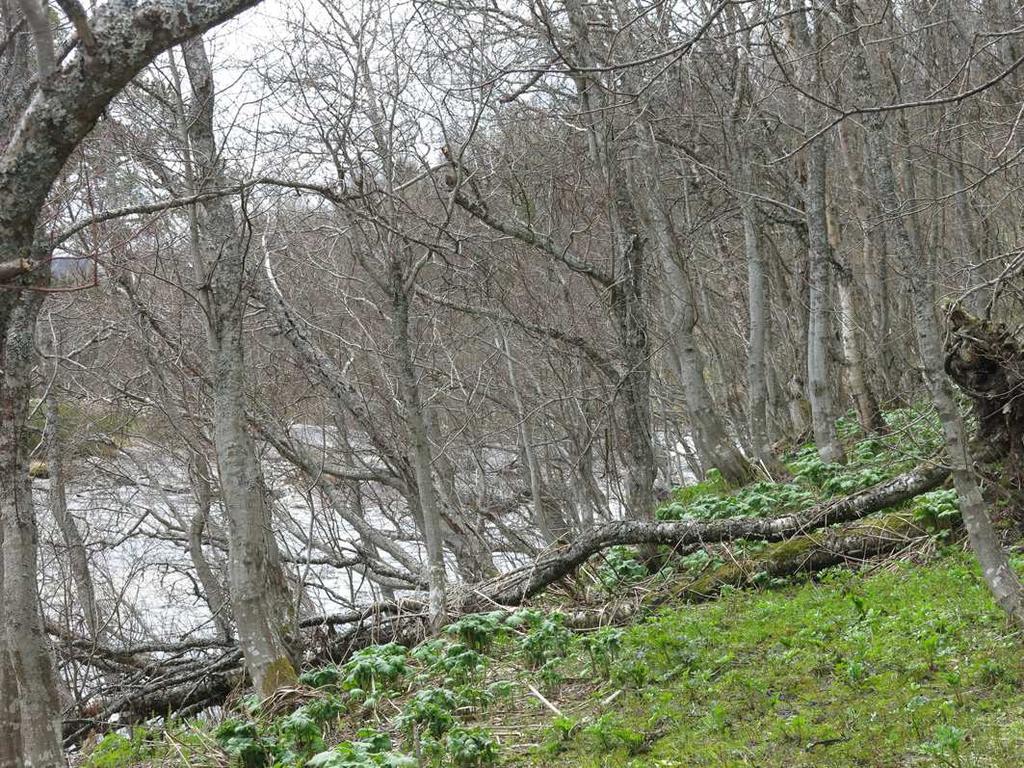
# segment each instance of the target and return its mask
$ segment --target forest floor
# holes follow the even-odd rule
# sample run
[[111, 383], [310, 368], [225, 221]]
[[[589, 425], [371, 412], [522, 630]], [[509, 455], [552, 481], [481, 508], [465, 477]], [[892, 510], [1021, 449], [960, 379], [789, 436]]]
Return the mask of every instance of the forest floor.
[[[755, 544], [668, 558], [666, 566], [652, 578], [628, 549], [616, 548], [590, 564], [569, 589], [549, 594], [525, 609], [468, 615], [447, 628], [441, 636], [412, 649], [390, 644], [362, 649], [344, 664], [308, 671], [299, 686], [263, 703], [240, 694], [219, 716], [109, 734], [87, 747], [82, 762], [92, 768], [149, 765], [345, 768], [428, 766], [475, 768], [486, 766], [992, 766], [1016, 768], [1024, 764], [1024, 638], [995, 606], [955, 531], [953, 492], [939, 489], [885, 515], [904, 515], [926, 529], [895, 556], [788, 579], [753, 579], [754, 589], [723, 588], [717, 599], [699, 605], [680, 601], [706, 573], [743, 563], [751, 569], [788, 546]], [[713, 481], [679, 491], [659, 516], [773, 514], [869, 484], [913, 464], [932, 448], [917, 414], [896, 417], [920, 441], [911, 452], [899, 435], [864, 440], [849, 432], [850, 463], [842, 468], [821, 465], [807, 448], [790, 457], [791, 483], [758, 483], [736, 492]], [[579, 606], [597, 605], [602, 600], [622, 626], [603, 626]], [[632, 621], [623, 620], [622, 605], [636, 606]], [[1024, 571], [1019, 548], [1013, 564]]]

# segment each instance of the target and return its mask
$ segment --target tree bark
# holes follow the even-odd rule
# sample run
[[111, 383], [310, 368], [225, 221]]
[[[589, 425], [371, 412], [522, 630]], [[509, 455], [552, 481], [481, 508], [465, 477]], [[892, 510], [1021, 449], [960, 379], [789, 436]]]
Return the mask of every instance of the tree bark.
[[830, 208], [827, 218], [830, 246], [839, 298], [839, 323], [847, 388], [854, 401], [855, 408], [862, 433], [866, 435], [885, 432], [885, 425], [880, 408], [867, 380], [864, 367], [864, 356], [858, 331], [859, 317], [856, 309], [854, 275], [848, 259], [844, 253], [838, 228], [833, 219]]
[[660, 182], [657, 145], [653, 138], [653, 130], [643, 117], [637, 116], [638, 148], [633, 183], [641, 199], [645, 222], [663, 274], [662, 304], [670, 352], [682, 388], [686, 411], [692, 426], [695, 444], [703, 465], [717, 468], [728, 484], [741, 485], [753, 478], [753, 469], [729, 435], [715, 408], [705, 378], [705, 359], [698, 345], [695, 332], [697, 321], [693, 290], [684, 252], [670, 215], [665, 209], [665, 195]]
[[396, 257], [393, 254], [389, 283], [392, 295], [393, 325], [396, 373], [398, 378], [405, 421], [413, 451], [413, 460], [425, 548], [427, 553], [427, 566], [429, 589], [429, 624], [434, 631], [440, 630], [446, 620], [446, 575], [444, 559], [441, 516], [432, 474], [432, 455], [410, 339], [410, 314], [409, 297], [406, 291], [406, 277]]
[[[195, 263], [205, 306], [213, 411], [213, 437], [217, 458], [219, 483], [228, 523], [229, 543], [229, 588], [234, 618], [247, 666], [257, 691], [267, 697], [281, 686], [294, 684], [298, 678], [285, 638], [292, 621], [292, 604], [274, 533], [262, 472], [248, 425], [245, 394], [245, 361], [243, 321], [252, 276], [246, 274], [247, 249], [237, 229], [233, 210], [224, 198], [213, 198], [202, 203], [203, 216], [194, 220]], [[210, 65], [201, 38], [194, 38], [182, 46], [192, 92], [192, 111], [182, 137], [191, 154], [185, 168], [191, 193], [200, 192], [203, 186], [226, 187], [213, 130], [214, 89]]]
[[[980, 564], [985, 581], [997, 603], [1019, 624], [1024, 624], [1024, 590], [997, 536], [973, 472], [973, 462], [964, 435], [964, 428], [950, 384], [943, 370], [944, 357], [939, 326], [935, 313], [935, 284], [926, 255], [903, 216], [890, 153], [884, 130], [884, 115], [875, 111], [864, 116], [868, 161], [874, 176], [880, 204], [887, 221], [896, 257], [904, 271], [912, 298], [918, 349], [921, 360], [923, 377], [932, 397], [942, 428], [946, 452], [960, 501], [960, 509], [972, 548]], [[856, 26], [853, 2], [844, 2], [840, 9], [849, 39], [854, 90], [861, 103], [870, 104], [872, 94], [880, 91], [872, 78], [863, 41]]]
[[828, 365], [828, 341], [830, 334], [829, 311], [830, 257], [825, 202], [826, 190], [826, 149], [823, 139], [817, 138], [807, 149], [807, 179], [805, 191], [805, 206], [809, 239], [810, 281], [807, 363], [808, 389], [815, 442], [820, 456], [827, 464], [845, 461], [845, 454], [836, 432], [836, 414], [832, 397]]
[[[21, 741], [21, 714], [17, 680], [11, 659], [6, 631], [0, 630], [0, 768], [24, 768], [23, 749]], [[0, 627], [7, 627], [6, 600], [0, 600]], [[0, 555], [0, 595], [6, 595], [3, 573], [3, 557]], [[4, 526], [0, 520], [0, 553], [4, 548]]]
[[37, 557], [38, 537], [36, 517], [28, 468], [26, 419], [34, 350], [33, 343], [35, 324], [42, 298], [40, 293], [24, 293], [19, 296], [12, 312], [5, 319], [6, 332], [2, 339], [3, 382], [0, 391], [0, 516], [3, 528], [3, 603], [8, 656], [17, 684], [21, 718], [20, 731], [24, 763], [33, 768], [55, 768], [62, 765], [60, 706], [57, 681], [41, 616], [37, 580]]
[[212, 473], [205, 454], [196, 450], [192, 464], [192, 484], [197, 502], [197, 508], [190, 522], [189, 531], [189, 551], [192, 562], [203, 588], [213, 621], [220, 638], [225, 641], [231, 641], [233, 637], [229, 595], [225, 594], [221, 581], [207, 559], [203, 549], [203, 538], [204, 532], [209, 523], [212, 493], [211, 491]]

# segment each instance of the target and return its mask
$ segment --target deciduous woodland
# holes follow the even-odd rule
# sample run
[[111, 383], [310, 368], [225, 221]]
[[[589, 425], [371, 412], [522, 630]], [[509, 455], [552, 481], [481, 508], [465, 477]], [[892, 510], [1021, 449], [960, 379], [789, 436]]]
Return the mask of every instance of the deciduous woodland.
[[1021, 652], [1024, 484], [1024, 11], [1010, 0], [701, 0], [393, 0], [0, 0], [0, 768], [145, 765], [343, 766], [630, 765], [1017, 765], [1024, 749]]

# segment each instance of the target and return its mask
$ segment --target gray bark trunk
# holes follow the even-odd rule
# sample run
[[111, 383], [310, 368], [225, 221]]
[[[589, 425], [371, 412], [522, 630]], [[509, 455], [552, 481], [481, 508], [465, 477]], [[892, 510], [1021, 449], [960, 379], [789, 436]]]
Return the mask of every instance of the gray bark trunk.
[[100, 640], [100, 621], [97, 608], [93, 583], [87, 552], [79, 529], [67, 506], [63, 454], [59, 434], [59, 406], [54, 388], [57, 382], [52, 382], [46, 396], [46, 421], [43, 434], [49, 480], [49, 507], [67, 548], [68, 561], [78, 600], [90, 637], [95, 640]]
[[[0, 768], [23, 768], [24, 764], [21, 740], [21, 715], [17, 681], [8, 648], [7, 632], [0, 630]], [[6, 610], [6, 600], [0, 600], [0, 627], [7, 627]], [[3, 559], [0, 555], [0, 595], [6, 595], [3, 574]], [[0, 523], [0, 552], [2, 552], [4, 540], [2, 520]]]
[[810, 282], [807, 360], [808, 389], [815, 442], [822, 460], [829, 463], [842, 462], [846, 456], [836, 434], [836, 414], [832, 397], [828, 363], [828, 345], [830, 326], [829, 288], [830, 284], [829, 246], [825, 202], [826, 164], [826, 146], [820, 137], [807, 148], [807, 180], [805, 192], [805, 206], [809, 240]]
[[3, 382], [0, 394], [0, 516], [3, 528], [3, 603], [8, 656], [17, 684], [21, 721], [20, 732], [24, 764], [33, 768], [55, 768], [63, 765], [60, 710], [57, 680], [40, 611], [37, 581], [37, 555], [38, 537], [26, 448], [28, 440], [25, 424], [34, 351], [33, 342], [35, 323], [41, 301], [41, 294], [21, 294], [6, 321], [2, 353]]
[[[806, 181], [804, 187], [804, 204], [808, 238], [808, 279], [807, 380], [807, 392], [810, 403], [812, 428], [817, 449], [823, 461], [831, 463], [843, 461], [845, 457], [835, 429], [836, 414], [832, 398], [828, 364], [830, 325], [829, 319], [830, 257], [826, 203], [827, 161], [826, 136], [812, 138], [806, 149]], [[820, 38], [820, 16], [816, 18], [813, 37], [807, 16], [810, 12], [799, 1], [799, 11], [788, 18], [797, 70], [805, 88], [820, 88], [822, 78], [815, 50]], [[804, 97], [804, 121], [809, 131], [814, 131], [818, 110], [815, 103]]]
[[190, 522], [189, 531], [189, 551], [192, 562], [203, 588], [206, 600], [219, 636], [227, 642], [233, 639], [233, 631], [229, 599], [219, 578], [207, 559], [203, 549], [203, 534], [209, 522], [212, 494], [211, 490], [212, 476], [211, 469], [205, 455], [199, 451], [195, 451], [192, 466], [192, 483], [197, 503], [197, 508]]
[[[248, 300], [250, 276], [245, 273], [246, 249], [238, 233], [233, 210], [225, 199], [217, 198], [204, 202], [195, 237], [199, 247], [194, 256], [206, 309], [208, 349], [212, 389], [214, 435], [221, 493], [228, 522], [229, 546], [229, 587], [233, 612], [248, 670], [258, 693], [267, 697], [281, 686], [294, 684], [298, 678], [284, 637], [291, 627], [292, 604], [272, 525], [272, 518], [254, 442], [248, 430], [245, 395], [244, 310]], [[226, 186], [213, 132], [213, 88], [212, 73], [201, 38], [194, 38], [182, 46], [192, 91], [192, 110], [184, 137], [192, 155], [185, 169], [191, 176], [190, 193], [200, 192], [203, 185]]]
[[[612, 113], [606, 110], [604, 90], [592, 75], [577, 72], [572, 75], [577, 88], [581, 118], [586, 126], [590, 158], [604, 194], [610, 232], [615, 255], [616, 273], [608, 289], [610, 310], [621, 349], [624, 368], [619, 390], [622, 401], [623, 432], [622, 437], [626, 462], [627, 507], [633, 519], [652, 519], [654, 512], [653, 484], [656, 476], [650, 398], [650, 351], [644, 282], [645, 254], [644, 238], [629, 188], [628, 171], [612, 139], [615, 133]], [[567, 0], [566, 7], [573, 36], [572, 43], [581, 66], [593, 67], [598, 61], [590, 38], [587, 11], [579, 0]]]
[[534, 519], [545, 545], [551, 545], [568, 532], [568, 527], [564, 520], [556, 519], [544, 503], [543, 496], [544, 485], [542, 471], [536, 453], [531, 422], [524, 406], [515, 371], [515, 366], [507, 338], [500, 338], [495, 341], [503, 349], [506, 360], [509, 379], [518, 418], [520, 442], [526, 461]]
[[692, 283], [686, 270], [685, 257], [674, 226], [664, 207], [666, 199], [661, 188], [657, 158], [658, 149], [651, 127], [638, 116], [638, 169], [633, 184], [641, 199], [641, 209], [665, 278], [662, 301], [672, 360], [681, 384], [687, 413], [694, 431], [695, 443], [703, 465], [716, 467], [730, 484], [746, 483], [753, 475], [750, 465], [730, 437], [714, 406], [705, 378], [705, 360], [695, 337], [696, 317]]
[[[972, 548], [980, 564], [985, 581], [997, 603], [1019, 624], [1024, 624], [1024, 588], [1011, 566], [994, 528], [973, 472], [973, 462], [964, 435], [963, 423], [949, 382], [943, 370], [944, 358], [939, 324], [935, 314], [935, 282], [926, 257], [921, 251], [913, 230], [902, 217], [892, 158], [884, 131], [884, 117], [879, 113], [868, 113], [864, 118], [868, 146], [867, 151], [868, 161], [873, 173], [881, 207], [889, 224], [893, 249], [907, 279], [913, 302], [917, 341], [923, 375], [942, 425], [946, 453], [960, 502], [960, 510]], [[873, 82], [862, 40], [855, 24], [853, 3], [843, 3], [842, 12], [851, 44], [852, 73], [855, 93], [861, 103], [871, 103], [871, 94], [879, 91]]]
[[427, 561], [429, 592], [429, 623], [432, 630], [437, 631], [443, 626], [446, 616], [446, 576], [443, 551], [442, 522], [432, 474], [432, 456], [410, 338], [410, 314], [409, 297], [405, 289], [406, 277], [397, 260], [393, 255], [390, 279], [392, 301], [396, 367], [406, 425], [413, 450], [413, 460]]

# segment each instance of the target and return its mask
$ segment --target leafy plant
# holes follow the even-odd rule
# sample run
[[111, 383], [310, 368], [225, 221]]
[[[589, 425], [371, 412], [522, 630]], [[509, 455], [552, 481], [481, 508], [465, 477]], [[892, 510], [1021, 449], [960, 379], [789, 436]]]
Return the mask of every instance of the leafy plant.
[[221, 723], [214, 731], [215, 738], [223, 750], [245, 768], [261, 768], [269, 763], [268, 742], [261, 737], [257, 725], [252, 721], [230, 718]]
[[321, 728], [321, 723], [313, 715], [306, 706], [302, 706], [277, 721], [276, 728], [279, 737], [277, 746], [281, 756], [281, 761], [288, 763], [299, 763], [325, 748]]
[[321, 688], [338, 685], [344, 680], [344, 675], [340, 669], [334, 665], [330, 665], [325, 667], [305, 672], [299, 676], [299, 683], [315, 688]]
[[529, 618], [529, 630], [520, 642], [521, 651], [531, 668], [538, 669], [551, 660], [565, 656], [570, 649], [574, 638], [572, 633], [564, 625], [565, 616], [557, 611], [546, 615], [538, 614]]
[[821, 483], [822, 490], [829, 495], [846, 495], [881, 482], [887, 479], [887, 473], [878, 467], [869, 466], [862, 468], [836, 472]]
[[356, 652], [351, 659], [342, 668], [345, 686], [351, 689], [355, 688], [372, 691], [382, 685], [386, 686], [396, 681], [407, 672], [407, 649], [395, 643], [389, 643], [383, 645], [371, 646]]
[[912, 505], [913, 518], [929, 531], [940, 531], [947, 530], [953, 526], [960, 516], [957, 492], [952, 489], [940, 489], [917, 496]]
[[498, 611], [466, 615], [444, 629], [447, 634], [456, 636], [465, 646], [479, 653], [486, 653], [494, 643], [507, 635], [508, 627], [505, 613]]
[[433, 658], [428, 666], [431, 671], [442, 675], [447, 681], [455, 684], [465, 682], [479, 670], [486, 666], [488, 660], [483, 655], [461, 643], [444, 644], [444, 649]]
[[391, 751], [391, 740], [386, 734], [369, 729], [362, 729], [357, 734], [357, 740], [343, 742], [330, 750], [319, 753], [305, 763], [306, 768], [413, 768], [418, 765], [416, 759], [410, 756]]
[[154, 738], [150, 731], [142, 727], [133, 727], [128, 735], [115, 732], [110, 732], [104, 735], [89, 753], [84, 763], [85, 768], [127, 768], [148, 760], [160, 757], [166, 750], [164, 744]]
[[440, 738], [456, 724], [454, 713], [458, 705], [457, 697], [451, 690], [444, 688], [427, 688], [417, 691], [407, 703], [397, 719], [397, 724], [411, 735], [415, 728], [424, 728], [428, 734], [436, 739]]
[[488, 730], [481, 728], [469, 728], [455, 727], [449, 731], [446, 737], [446, 747], [454, 768], [482, 768], [496, 764], [499, 756], [499, 748], [497, 742]]
[[966, 735], [964, 731], [958, 727], [946, 724], [942, 724], [937, 727], [934, 738], [922, 746], [922, 751], [926, 754], [935, 758], [944, 765], [958, 768], [963, 765], [963, 749]]
[[633, 727], [624, 723], [615, 714], [607, 714], [601, 716], [583, 730], [584, 737], [594, 745], [598, 751], [608, 753], [623, 749], [627, 754], [632, 755], [641, 751], [644, 741], [644, 736]]
[[623, 633], [621, 629], [606, 627], [581, 637], [581, 644], [586, 651], [590, 662], [591, 668], [606, 678], [610, 678], [613, 665], [617, 659], [621, 650]]
[[621, 588], [635, 584], [645, 579], [649, 574], [647, 567], [636, 558], [634, 551], [627, 547], [618, 546], [610, 548], [605, 554], [604, 562], [598, 571], [597, 576], [605, 591], [612, 593]]

